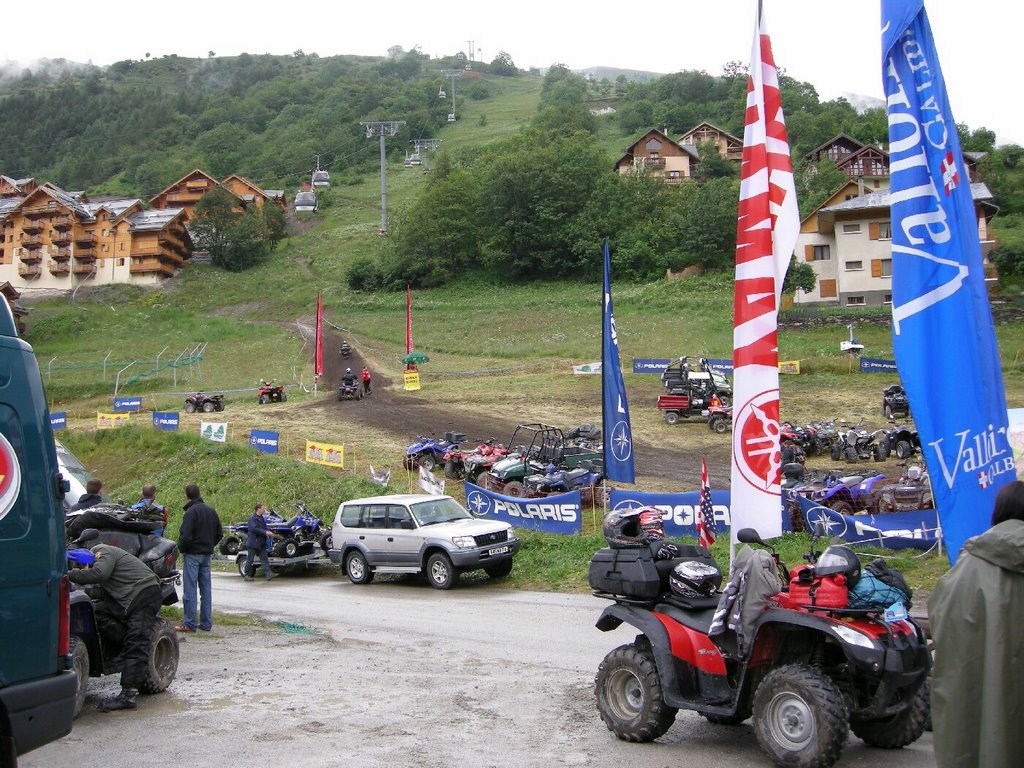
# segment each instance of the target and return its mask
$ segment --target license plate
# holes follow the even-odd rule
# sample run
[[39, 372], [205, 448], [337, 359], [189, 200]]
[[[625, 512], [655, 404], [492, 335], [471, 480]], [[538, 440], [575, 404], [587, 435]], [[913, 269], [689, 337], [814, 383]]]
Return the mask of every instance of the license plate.
[[488, 555], [491, 556], [499, 555], [508, 553], [510, 550], [510, 546], [503, 546], [488, 550]]

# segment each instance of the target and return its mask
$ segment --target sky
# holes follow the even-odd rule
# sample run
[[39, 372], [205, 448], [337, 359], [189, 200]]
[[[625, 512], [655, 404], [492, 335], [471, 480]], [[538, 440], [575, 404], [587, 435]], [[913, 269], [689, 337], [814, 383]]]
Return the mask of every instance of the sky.
[[[79, 0], [49, 0], [43, 22], [33, 3], [12, 3], [3, 12], [5, 30], [0, 58], [24, 64], [43, 57], [106, 65], [118, 60], [173, 55], [196, 57], [270, 53], [287, 55], [299, 49], [322, 56], [351, 54], [383, 56], [392, 45], [438, 57], [473, 50], [472, 58], [489, 62], [502, 50], [522, 69], [560, 63], [574, 69], [602, 66], [667, 73], [696, 69], [717, 75], [727, 61], [749, 63], [757, 0], [635, 4], [573, 0], [451, 1], [435, 4], [395, 0], [387, 4], [309, 0], [297, 4], [251, 0], [245, 3], [212, 2], [182, 6], [143, 2], [108, 8]], [[1024, 128], [1014, 99], [1002, 89], [1019, 60], [1024, 6], [1008, 0], [925, 0], [955, 121], [995, 131], [998, 143], [1024, 144]], [[791, 77], [813, 84], [823, 100], [849, 93], [882, 98], [879, 0], [763, 0], [776, 61]]]

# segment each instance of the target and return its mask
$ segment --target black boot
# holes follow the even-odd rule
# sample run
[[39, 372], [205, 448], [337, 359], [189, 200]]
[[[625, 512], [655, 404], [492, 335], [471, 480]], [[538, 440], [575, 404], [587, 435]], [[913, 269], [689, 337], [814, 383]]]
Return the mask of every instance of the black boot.
[[99, 711], [104, 712], [123, 710], [133, 710], [137, 709], [136, 697], [138, 692], [135, 689], [123, 688], [120, 694], [102, 701], [99, 705]]

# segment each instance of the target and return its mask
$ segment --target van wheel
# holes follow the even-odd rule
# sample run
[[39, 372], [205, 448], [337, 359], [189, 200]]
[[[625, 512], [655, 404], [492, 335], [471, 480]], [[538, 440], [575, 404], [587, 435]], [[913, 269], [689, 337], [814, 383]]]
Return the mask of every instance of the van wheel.
[[754, 728], [757, 740], [762, 749], [776, 764], [806, 768], [813, 766], [831, 766], [837, 762], [848, 736], [848, 711], [841, 692], [827, 676], [809, 666], [793, 664], [780, 667], [769, 673], [756, 689], [753, 704]]
[[440, 552], [436, 552], [428, 558], [426, 566], [426, 575], [429, 582], [434, 588], [445, 590], [452, 588], [458, 581], [459, 574], [446, 554]]
[[346, 572], [350, 581], [354, 584], [368, 584], [374, 579], [374, 572], [370, 569], [364, 556], [359, 551], [354, 551], [346, 558]]
[[90, 671], [90, 661], [88, 648], [85, 642], [80, 638], [74, 636], [70, 637], [71, 669], [77, 674], [77, 683], [73, 716], [78, 717], [84, 705], [89, 683]]
[[142, 694], [154, 694], [166, 690], [175, 677], [179, 660], [179, 642], [177, 634], [171, 626], [165, 620], [159, 620], [155, 627], [150, 643], [145, 681], [140, 684], [139, 689]]
[[634, 643], [616, 648], [603, 658], [595, 678], [595, 693], [600, 716], [608, 728], [621, 740], [636, 742], [650, 742], [668, 731], [675, 719], [678, 710], [665, 704], [660, 680], [653, 654], [648, 645]]

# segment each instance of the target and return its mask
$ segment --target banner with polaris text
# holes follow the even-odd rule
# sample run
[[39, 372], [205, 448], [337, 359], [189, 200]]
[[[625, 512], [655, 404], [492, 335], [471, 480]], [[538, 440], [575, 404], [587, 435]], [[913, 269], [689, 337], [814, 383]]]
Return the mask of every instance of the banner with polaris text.
[[141, 410], [142, 406], [142, 397], [123, 397], [123, 398], [113, 398], [113, 408], [114, 412], [136, 412]]
[[50, 425], [52, 430], [67, 429], [67, 412], [50, 412]]
[[635, 474], [631, 425], [626, 392], [621, 369], [617, 330], [610, 287], [610, 248], [606, 238], [603, 245], [603, 265], [602, 360], [602, 416], [604, 465], [607, 478], [613, 481], [635, 483]]
[[[1015, 478], [1014, 458], [1008, 440], [1007, 408], [1000, 361], [986, 286], [974, 200], [928, 17], [922, 0], [882, 0], [882, 71], [889, 126], [893, 344], [900, 376], [914, 414], [951, 564], [955, 561], [965, 540], [988, 529], [995, 496], [1000, 487]], [[935, 371], [947, 369], [952, 349], [959, 369], [971, 372], [966, 388], [945, 386], [936, 381]]]
[[910, 548], [927, 550], [936, 545], [937, 539], [941, 534], [936, 509], [878, 514], [846, 515], [818, 504], [802, 496], [797, 497], [807, 527], [810, 531], [816, 523], [823, 525], [827, 536], [838, 537], [851, 544], [860, 544], [892, 549], [903, 549]]
[[256, 450], [264, 453], [275, 454], [279, 451], [279, 432], [252, 429], [250, 432], [249, 445]]
[[[674, 361], [670, 359], [664, 359], [656, 358], [652, 359], [640, 358], [633, 358], [633, 374], [656, 374], [660, 375], [664, 373], [666, 368]], [[713, 371], [727, 375], [732, 375], [733, 371], [733, 364], [731, 359], [725, 359], [707, 358], [707, 362], [709, 366]]]
[[895, 360], [878, 359], [873, 358], [861, 357], [859, 367], [860, 372], [867, 373], [897, 373], [897, 366]]
[[479, 487], [466, 482], [465, 489], [467, 506], [473, 514], [501, 520], [515, 526], [549, 533], [569, 535], [582, 533], [581, 495], [578, 491], [539, 498], [508, 497]]
[[152, 417], [152, 423], [155, 428], [164, 431], [177, 431], [179, 428], [180, 417], [178, 412], [153, 412]]

